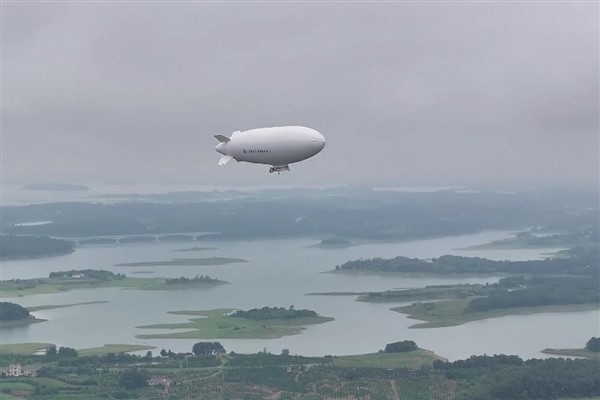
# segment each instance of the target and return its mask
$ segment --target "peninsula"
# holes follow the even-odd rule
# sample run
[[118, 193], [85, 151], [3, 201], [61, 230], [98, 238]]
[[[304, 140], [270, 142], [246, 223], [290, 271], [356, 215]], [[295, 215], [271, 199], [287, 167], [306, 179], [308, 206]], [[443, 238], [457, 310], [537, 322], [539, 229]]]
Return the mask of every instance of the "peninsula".
[[127, 289], [150, 290], [165, 290], [195, 288], [205, 288], [230, 283], [203, 275], [197, 275], [192, 278], [183, 277], [175, 278], [152, 278], [130, 277], [126, 275], [105, 270], [85, 269], [87, 270], [76, 270], [51, 272], [47, 278], [15, 279], [0, 281], [2, 288], [0, 294], [1, 298], [18, 297], [34, 294], [42, 294], [59, 293], [75, 289], [86, 289], [112, 287], [117, 287]]

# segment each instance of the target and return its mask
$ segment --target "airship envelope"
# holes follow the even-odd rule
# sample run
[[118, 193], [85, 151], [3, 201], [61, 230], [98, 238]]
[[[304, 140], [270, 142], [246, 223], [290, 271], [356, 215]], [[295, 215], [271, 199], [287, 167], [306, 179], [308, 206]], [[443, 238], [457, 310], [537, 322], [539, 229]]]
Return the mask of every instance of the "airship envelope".
[[260, 128], [244, 131], [236, 131], [229, 137], [222, 135], [214, 135], [219, 142], [215, 150], [223, 155], [218, 163], [219, 166], [224, 165], [233, 159], [253, 163], [271, 165], [269, 172], [289, 171], [289, 165], [312, 157], [321, 151], [326, 143], [323, 135], [314, 129], [300, 126], [287, 126], [281, 127]]

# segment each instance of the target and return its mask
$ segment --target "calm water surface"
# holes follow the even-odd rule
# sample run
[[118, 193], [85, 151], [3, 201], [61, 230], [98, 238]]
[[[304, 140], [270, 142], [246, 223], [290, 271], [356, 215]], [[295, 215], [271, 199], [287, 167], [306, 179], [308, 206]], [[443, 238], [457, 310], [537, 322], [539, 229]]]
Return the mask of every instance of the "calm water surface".
[[[309, 247], [319, 242], [310, 238], [227, 242], [186, 242], [84, 247], [69, 255], [42, 259], [2, 262], [1, 279], [43, 277], [52, 271], [91, 268], [106, 269], [131, 275], [135, 270], [152, 271], [142, 276], [179, 277], [206, 274], [232, 283], [213, 288], [167, 291], [144, 291], [113, 289], [75, 290], [67, 293], [30, 296], [8, 300], [27, 306], [102, 301], [110, 302], [35, 312], [36, 316], [50, 321], [0, 331], [2, 343], [31, 342], [51, 342], [61, 346], [80, 348], [100, 346], [107, 343], [139, 343], [179, 351], [190, 351], [195, 340], [139, 340], [134, 335], [153, 332], [136, 328], [140, 325], [184, 321], [184, 317], [171, 315], [166, 311], [209, 309], [223, 307], [246, 309], [267, 306], [277, 306], [313, 309], [322, 315], [335, 317], [335, 321], [308, 327], [302, 334], [271, 340], [220, 340], [228, 351], [255, 352], [265, 348], [276, 354], [286, 347], [294, 354], [315, 355], [333, 354], [337, 355], [376, 352], [390, 342], [409, 339], [450, 359], [464, 358], [474, 354], [517, 354], [525, 358], [544, 357], [539, 351], [548, 347], [559, 348], [580, 347], [592, 336], [599, 336], [600, 311], [512, 316], [478, 321], [455, 327], [428, 329], [407, 329], [415, 322], [389, 309], [400, 304], [372, 304], [356, 302], [354, 296], [306, 296], [312, 292], [345, 291], [374, 291], [439, 284], [495, 282], [499, 277], [421, 277], [336, 274], [323, 273], [346, 261], [360, 258], [405, 256], [423, 258], [452, 254], [518, 260], [541, 258], [549, 249], [465, 251], [460, 248], [507, 237], [508, 232], [484, 232], [478, 234], [396, 243], [374, 243], [345, 248], [325, 249]], [[213, 256], [244, 258], [250, 262], [221, 266], [183, 267], [115, 267], [119, 263]], [[214, 250], [190, 252], [172, 251], [197, 246], [218, 248]]]

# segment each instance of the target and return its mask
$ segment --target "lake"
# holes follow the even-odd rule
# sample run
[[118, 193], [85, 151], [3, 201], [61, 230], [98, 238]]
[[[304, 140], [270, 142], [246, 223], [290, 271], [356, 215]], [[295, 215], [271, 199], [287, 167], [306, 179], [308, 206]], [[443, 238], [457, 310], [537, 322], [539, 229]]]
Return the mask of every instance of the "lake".
[[[131, 276], [152, 277], [170, 277], [206, 275], [231, 282], [231, 284], [205, 289], [191, 289], [167, 291], [143, 291], [115, 289], [93, 289], [9, 299], [26, 307], [50, 304], [67, 304], [92, 301], [110, 301], [104, 304], [95, 304], [35, 312], [36, 316], [50, 321], [26, 326], [0, 330], [2, 343], [31, 342], [51, 342], [59, 346], [86, 348], [112, 343], [140, 343], [180, 352], [189, 351], [196, 340], [173, 339], [145, 340], [135, 339], [135, 335], [154, 332], [135, 328], [140, 325], [185, 321], [183, 316], [168, 315], [166, 311], [211, 309], [223, 307], [245, 309], [267, 306], [276, 306], [314, 309], [321, 315], [334, 317], [336, 321], [308, 327], [302, 334], [269, 340], [219, 340], [227, 350], [244, 353], [266, 350], [277, 353], [286, 348], [293, 354], [314, 355], [339, 355], [375, 352], [391, 342], [408, 339], [451, 360], [465, 358], [473, 354], [517, 354], [524, 358], [545, 357], [540, 351], [545, 348], [582, 347], [590, 337], [599, 335], [600, 311], [510, 316], [473, 322], [457, 327], [426, 329], [407, 329], [415, 322], [389, 309], [402, 303], [374, 304], [356, 302], [354, 296], [307, 296], [312, 292], [347, 291], [377, 291], [439, 284], [496, 282], [499, 277], [422, 277], [395, 275], [359, 275], [323, 273], [346, 261], [362, 258], [402, 256], [424, 258], [451, 254], [517, 260], [541, 258], [552, 249], [530, 249], [467, 251], [458, 249], [509, 237], [509, 232], [492, 231], [475, 234], [404, 242], [367, 243], [351, 247], [325, 249], [313, 247], [320, 240], [308, 238], [238, 241], [165, 242], [84, 247], [69, 255], [39, 259], [2, 262], [1, 279], [44, 277], [51, 271], [92, 268], [113, 270]], [[120, 263], [188, 258], [239, 257], [250, 261], [221, 266], [181, 267], [115, 267]], [[173, 251], [192, 247], [215, 247], [215, 250], [184, 252]], [[133, 271], [149, 271], [149, 274], [132, 275]]]

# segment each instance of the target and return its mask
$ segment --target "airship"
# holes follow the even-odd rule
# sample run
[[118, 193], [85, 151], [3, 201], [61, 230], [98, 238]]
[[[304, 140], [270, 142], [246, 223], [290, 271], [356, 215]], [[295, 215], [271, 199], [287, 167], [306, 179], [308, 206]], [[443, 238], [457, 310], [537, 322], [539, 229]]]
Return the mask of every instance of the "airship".
[[218, 163], [219, 167], [234, 159], [239, 162], [243, 161], [253, 163], [270, 165], [269, 173], [285, 171], [289, 171], [289, 164], [299, 162], [314, 156], [324, 148], [326, 142], [324, 136], [316, 130], [301, 126], [284, 126], [252, 129], [250, 130], [233, 132], [229, 138], [223, 135], [214, 135], [219, 142], [215, 150], [223, 155]]

